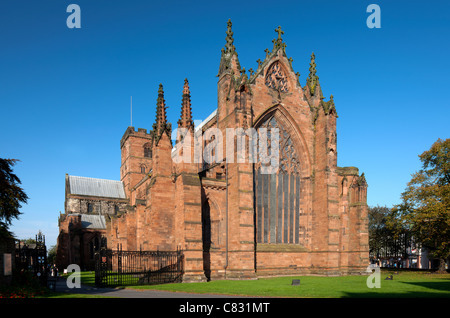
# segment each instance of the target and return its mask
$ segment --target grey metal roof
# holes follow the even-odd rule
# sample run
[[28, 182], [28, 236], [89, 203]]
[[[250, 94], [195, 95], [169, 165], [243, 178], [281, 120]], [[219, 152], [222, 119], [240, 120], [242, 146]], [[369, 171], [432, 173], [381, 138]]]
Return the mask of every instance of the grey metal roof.
[[85, 177], [73, 176], [68, 176], [69, 188], [70, 194], [88, 195], [90, 196], [107, 197], [124, 199], [126, 198], [123, 183], [120, 181], [101, 179]]
[[82, 214], [81, 217], [82, 228], [97, 229], [106, 229], [106, 225], [104, 216], [102, 215], [92, 215]]
[[105, 219], [103, 215], [89, 214], [70, 214], [72, 215], [76, 215], [81, 216], [81, 220], [82, 228], [93, 229], [106, 229], [106, 226]]

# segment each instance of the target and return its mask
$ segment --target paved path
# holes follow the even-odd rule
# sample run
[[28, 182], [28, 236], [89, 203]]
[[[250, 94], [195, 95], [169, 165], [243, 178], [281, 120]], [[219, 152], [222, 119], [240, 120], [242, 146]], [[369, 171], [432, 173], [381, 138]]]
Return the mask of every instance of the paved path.
[[75, 294], [86, 294], [102, 296], [108, 297], [125, 298], [223, 298], [234, 297], [232, 296], [223, 295], [205, 294], [196, 294], [176, 292], [171, 292], [151, 290], [137, 290], [133, 289], [113, 288], [99, 288], [81, 284], [81, 288], [69, 288], [66, 283], [66, 279], [62, 278], [59, 278], [56, 285], [56, 292], [63, 292]]

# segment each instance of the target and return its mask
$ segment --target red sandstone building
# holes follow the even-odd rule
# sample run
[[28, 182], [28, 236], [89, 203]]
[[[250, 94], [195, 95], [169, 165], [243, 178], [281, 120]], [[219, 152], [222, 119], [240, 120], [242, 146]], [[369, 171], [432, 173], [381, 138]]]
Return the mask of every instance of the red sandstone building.
[[[264, 61], [258, 60], [258, 69], [247, 73], [240, 65], [234, 44], [231, 22], [228, 23], [225, 47], [222, 51], [218, 76], [218, 107], [200, 126], [194, 127], [191, 111], [189, 84], [185, 81], [182, 94], [181, 116], [177, 126], [185, 135], [179, 133], [175, 146], [171, 140], [172, 126], [167, 121], [163, 87], [159, 88], [155, 123], [150, 131], [128, 127], [121, 140], [121, 163], [120, 172], [124, 197], [100, 197], [87, 192], [83, 195], [99, 202], [115, 202], [116, 209], [110, 213], [103, 211], [96, 213], [105, 217], [105, 229], [98, 229], [107, 237], [108, 247], [115, 248], [119, 242], [124, 250], [184, 250], [184, 281], [200, 281], [208, 279], [249, 278], [272, 275], [310, 274], [341, 275], [364, 272], [369, 263], [367, 202], [367, 183], [356, 167], [337, 167], [336, 124], [337, 114], [332, 96], [325, 102], [316, 71], [315, 56], [311, 57], [310, 72], [304, 87], [300, 83], [299, 74], [294, 72], [291, 59], [287, 57], [280, 27], [271, 51], [267, 49]], [[236, 150], [230, 158], [228, 148], [235, 149], [239, 136], [223, 139], [218, 160], [211, 162], [199, 161], [196, 155], [198, 136], [202, 137], [200, 146], [203, 150], [218, 138], [210, 133], [212, 127], [225, 136], [227, 128], [262, 129], [279, 132], [279, 154], [278, 169], [271, 174], [264, 173], [265, 162], [240, 160]], [[63, 219], [69, 219], [71, 214], [84, 212], [67, 208]], [[71, 232], [60, 226], [61, 236]], [[95, 236], [91, 236], [83, 242], [87, 245]], [[243, 135], [244, 140], [249, 140], [249, 135]], [[190, 160], [173, 160], [182, 157]]]

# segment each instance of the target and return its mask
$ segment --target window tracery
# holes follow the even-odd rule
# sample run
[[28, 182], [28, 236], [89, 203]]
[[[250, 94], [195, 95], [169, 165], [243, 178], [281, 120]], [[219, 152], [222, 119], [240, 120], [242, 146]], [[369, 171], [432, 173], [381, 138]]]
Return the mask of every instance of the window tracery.
[[[299, 244], [304, 241], [305, 232], [300, 226], [300, 191], [301, 187], [300, 176], [300, 163], [298, 155], [291, 137], [287, 130], [279, 122], [273, 115], [263, 122], [259, 127], [267, 129], [267, 151], [270, 157], [275, 150], [279, 147], [279, 165], [278, 169], [275, 173], [269, 174], [262, 173], [263, 167], [272, 163], [266, 163], [259, 161], [255, 166], [255, 196], [257, 239], [257, 243], [294, 244]], [[272, 144], [271, 135], [274, 129], [278, 129], [279, 143], [274, 145]]]
[[288, 92], [288, 81], [286, 76], [279, 62], [274, 62], [269, 68], [266, 74], [266, 80], [265, 82], [266, 86], [281, 92]]

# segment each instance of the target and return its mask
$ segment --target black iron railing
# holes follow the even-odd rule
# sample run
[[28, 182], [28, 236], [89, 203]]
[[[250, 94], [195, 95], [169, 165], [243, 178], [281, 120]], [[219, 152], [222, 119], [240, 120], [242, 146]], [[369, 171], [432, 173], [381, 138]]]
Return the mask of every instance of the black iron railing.
[[181, 250], [173, 251], [123, 251], [119, 245], [117, 250], [103, 249], [95, 254], [95, 285], [104, 287], [111, 286], [136, 285], [148, 285], [181, 282], [183, 273], [183, 254]]

